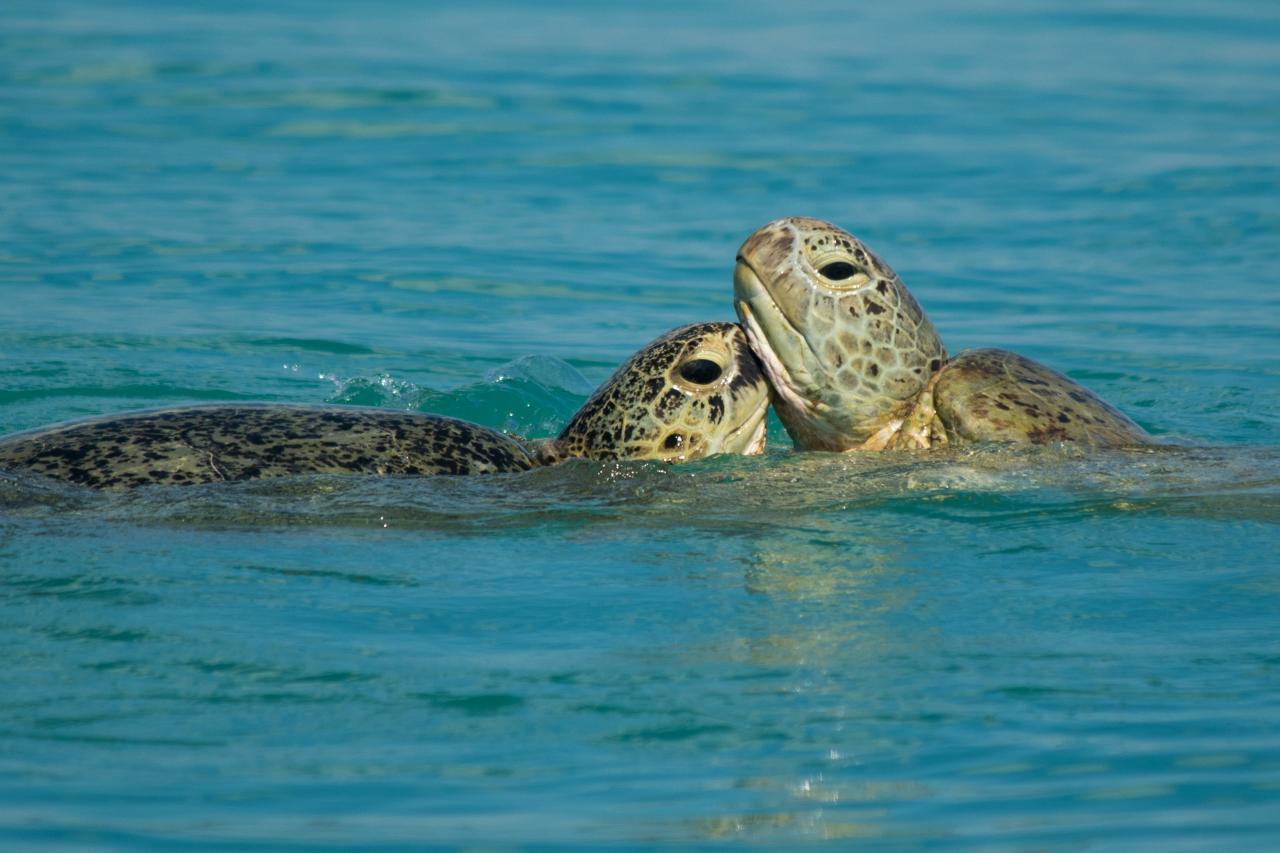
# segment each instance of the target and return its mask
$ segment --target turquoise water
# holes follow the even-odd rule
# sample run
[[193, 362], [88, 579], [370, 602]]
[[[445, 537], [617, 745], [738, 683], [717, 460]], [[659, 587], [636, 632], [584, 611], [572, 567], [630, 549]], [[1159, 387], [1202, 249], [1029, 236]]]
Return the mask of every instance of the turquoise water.
[[531, 435], [551, 434], [627, 354], [676, 324], [729, 317], [734, 249], [765, 220], [798, 213], [831, 219], [863, 237], [904, 276], [953, 352], [975, 345], [1014, 348], [1083, 380], [1169, 444], [1145, 453], [983, 449], [932, 456], [794, 454], [775, 420], [765, 458], [720, 458], [679, 467], [576, 463], [520, 475], [412, 480], [307, 479], [93, 496], [0, 476], [0, 839], [6, 849], [405, 849], [435, 846], [631, 847], [824, 842], [841, 849], [1262, 849], [1280, 842], [1280, 11], [1268, 2], [1066, 2], [706, 4], [327, 3], [6, 2], [0, 13], [0, 432], [128, 408], [235, 399], [355, 403], [440, 412]]

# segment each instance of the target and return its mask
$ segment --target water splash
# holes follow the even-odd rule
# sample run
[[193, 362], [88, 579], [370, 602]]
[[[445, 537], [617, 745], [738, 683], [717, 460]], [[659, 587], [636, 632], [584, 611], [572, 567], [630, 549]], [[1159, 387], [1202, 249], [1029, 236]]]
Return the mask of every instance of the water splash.
[[333, 383], [335, 390], [326, 402], [402, 409], [444, 415], [495, 427], [509, 433], [533, 437], [555, 435], [593, 389], [589, 381], [573, 366], [561, 360], [545, 356], [525, 356], [488, 370], [483, 381], [444, 391], [422, 386], [384, 372], [368, 377], [341, 378], [331, 373], [322, 373], [318, 376]]

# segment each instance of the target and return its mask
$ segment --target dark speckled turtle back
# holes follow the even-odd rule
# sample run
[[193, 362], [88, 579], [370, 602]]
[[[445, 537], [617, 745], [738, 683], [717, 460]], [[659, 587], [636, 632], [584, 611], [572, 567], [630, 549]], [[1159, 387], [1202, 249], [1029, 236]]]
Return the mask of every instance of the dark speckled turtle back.
[[1142, 444], [1151, 440], [1141, 428], [1078, 383], [1027, 358], [1001, 350], [966, 350], [950, 360], [933, 326], [896, 274], [853, 235], [818, 219], [790, 218], [768, 223], [748, 238], [740, 248], [735, 275], [735, 300], [744, 327], [774, 387], [779, 415], [799, 449], [830, 450], [922, 448], [972, 441], [1048, 442], [1067, 441], [1098, 445]]
[[1071, 442], [1099, 446], [1137, 445], [1150, 442], [1150, 437], [1133, 421], [1085, 387], [1039, 363], [1012, 352], [996, 349], [980, 349], [963, 351], [946, 366], [932, 389], [932, 403], [951, 440], [1030, 442], [1034, 443]]
[[4, 438], [0, 443], [0, 469], [33, 473], [93, 488], [120, 489], [159, 484], [182, 485], [322, 473], [396, 475], [472, 474], [522, 471], [536, 466], [536, 460], [519, 440], [475, 424], [446, 417], [357, 407], [248, 404], [201, 406], [129, 413], [50, 427]]

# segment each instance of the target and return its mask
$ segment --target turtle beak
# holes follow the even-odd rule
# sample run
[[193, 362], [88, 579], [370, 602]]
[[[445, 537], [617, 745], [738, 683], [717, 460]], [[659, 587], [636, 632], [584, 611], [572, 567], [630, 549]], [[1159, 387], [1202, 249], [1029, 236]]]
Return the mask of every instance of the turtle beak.
[[764, 287], [752, 266], [740, 257], [734, 273], [735, 307], [752, 349], [760, 360], [774, 390], [782, 403], [799, 411], [806, 411], [810, 408], [802, 391], [813, 382], [804, 368], [807, 342], [787, 321]]

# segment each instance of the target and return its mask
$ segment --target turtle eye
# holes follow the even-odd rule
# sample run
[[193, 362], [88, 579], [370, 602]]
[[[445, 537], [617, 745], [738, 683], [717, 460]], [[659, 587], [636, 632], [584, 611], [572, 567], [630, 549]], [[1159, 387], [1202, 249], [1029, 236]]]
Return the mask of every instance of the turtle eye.
[[685, 363], [679, 367], [679, 375], [689, 382], [700, 385], [707, 385], [719, 379], [723, 371], [722, 367], [714, 361], [707, 359], [695, 359]]
[[847, 262], [842, 261], [838, 261], [827, 264], [819, 269], [818, 272], [827, 279], [834, 281], [840, 281], [848, 279], [854, 276], [858, 271], [856, 267]]

